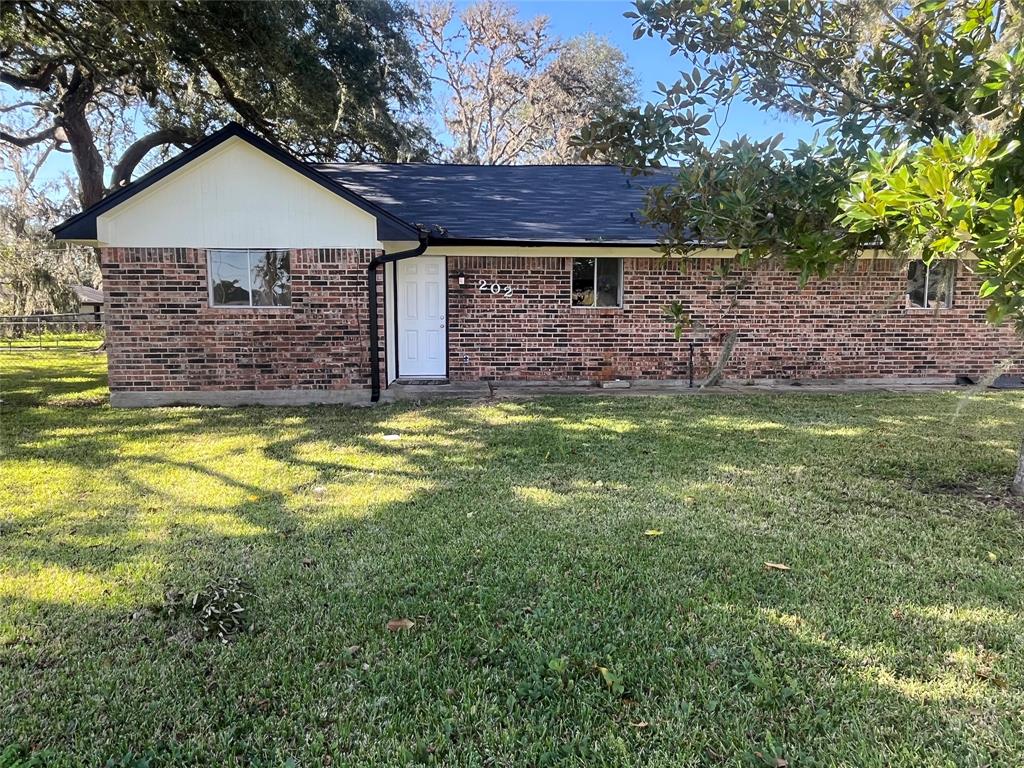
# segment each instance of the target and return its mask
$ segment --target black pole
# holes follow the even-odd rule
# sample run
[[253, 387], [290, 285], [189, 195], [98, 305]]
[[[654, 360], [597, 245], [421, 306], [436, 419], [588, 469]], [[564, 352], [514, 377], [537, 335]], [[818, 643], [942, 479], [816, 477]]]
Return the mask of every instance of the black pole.
[[376, 403], [380, 398], [380, 362], [379, 349], [377, 271], [379, 265], [421, 255], [426, 249], [428, 243], [425, 235], [421, 235], [419, 243], [416, 248], [372, 258], [367, 267], [367, 283], [369, 307], [369, 318], [370, 326], [369, 330], [371, 375], [371, 402]]
[[689, 343], [689, 388], [693, 388], [694, 384], [694, 341], [691, 339]]

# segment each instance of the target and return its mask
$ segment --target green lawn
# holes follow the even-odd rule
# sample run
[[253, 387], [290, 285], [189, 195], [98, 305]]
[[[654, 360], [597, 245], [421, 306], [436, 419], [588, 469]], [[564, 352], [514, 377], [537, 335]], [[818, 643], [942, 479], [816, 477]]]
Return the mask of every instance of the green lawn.
[[[103, 357], [73, 351], [0, 355], [0, 749], [47, 766], [195, 765], [767, 766], [1021, 765], [1024, 754], [1024, 517], [1003, 492], [1024, 426], [1024, 396], [1013, 394], [898, 396], [604, 397], [371, 408], [111, 410], [106, 404]], [[199, 639], [187, 595], [238, 576], [248, 585], [245, 616], [254, 626], [231, 643]], [[176, 611], [164, 606], [167, 593], [187, 593]], [[404, 617], [415, 625], [394, 633], [385, 624]]]

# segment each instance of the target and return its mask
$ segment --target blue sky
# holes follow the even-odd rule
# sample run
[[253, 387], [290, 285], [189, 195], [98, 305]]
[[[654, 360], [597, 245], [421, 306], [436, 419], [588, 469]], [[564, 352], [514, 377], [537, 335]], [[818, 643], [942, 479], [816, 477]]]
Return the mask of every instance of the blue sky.
[[[674, 82], [683, 63], [681, 57], [670, 55], [670, 46], [660, 39], [645, 37], [634, 41], [632, 37], [633, 27], [631, 19], [624, 18], [623, 14], [633, 9], [633, 3], [626, 0], [518, 0], [514, 3], [520, 10], [520, 14], [524, 19], [543, 14], [549, 17], [553, 31], [562, 38], [590, 32], [605, 37], [624, 51], [641, 81], [641, 96], [644, 101], [656, 99], [653, 93], [659, 80], [666, 83]], [[735, 103], [732, 108], [722, 133], [722, 139], [729, 139], [744, 133], [756, 138], [769, 138], [783, 132], [786, 138], [783, 146], [795, 146], [797, 139], [810, 139], [814, 133], [814, 127], [808, 123], [783, 115], [764, 112], [744, 103]]]

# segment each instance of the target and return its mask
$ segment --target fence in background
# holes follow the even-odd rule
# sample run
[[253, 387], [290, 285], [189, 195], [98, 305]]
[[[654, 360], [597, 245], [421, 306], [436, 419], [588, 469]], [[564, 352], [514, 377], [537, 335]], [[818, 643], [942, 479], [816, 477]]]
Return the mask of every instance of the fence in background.
[[102, 315], [93, 313], [67, 313], [61, 314], [10, 316], [0, 316], [0, 351], [12, 351], [69, 347], [84, 347], [95, 346], [103, 342], [104, 334]]

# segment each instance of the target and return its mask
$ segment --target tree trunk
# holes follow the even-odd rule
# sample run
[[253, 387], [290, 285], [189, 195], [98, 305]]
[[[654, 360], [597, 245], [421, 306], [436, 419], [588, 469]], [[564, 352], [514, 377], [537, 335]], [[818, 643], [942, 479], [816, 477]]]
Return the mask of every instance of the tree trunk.
[[1024, 496], [1024, 443], [1023, 441], [1018, 456], [1018, 461], [1016, 471], [1012, 482], [1010, 486], [1010, 494], [1016, 496]]
[[60, 123], [69, 144], [80, 184], [80, 200], [84, 209], [100, 201], [105, 195], [104, 174], [104, 162], [96, 146], [95, 138], [91, 127], [88, 122], [86, 110], [95, 92], [95, 87], [91, 79], [82, 75], [77, 67], [72, 76], [67, 92], [61, 100], [60, 109]]
[[737, 339], [738, 332], [734, 330], [729, 333], [724, 342], [718, 361], [706, 379], [699, 387], [702, 388], [714, 386], [718, 384], [721, 379], [727, 365], [731, 358], [734, 346]]

